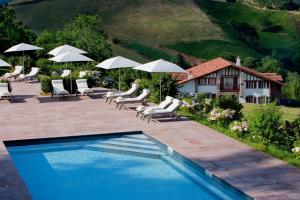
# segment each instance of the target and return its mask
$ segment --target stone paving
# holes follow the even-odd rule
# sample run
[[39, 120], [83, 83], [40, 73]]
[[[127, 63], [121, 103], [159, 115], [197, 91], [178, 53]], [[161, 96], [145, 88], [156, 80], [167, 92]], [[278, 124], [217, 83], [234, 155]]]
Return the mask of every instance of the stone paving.
[[290, 166], [279, 160], [257, 151], [216, 131], [192, 121], [186, 120], [178, 121], [164, 120], [156, 122], [146, 123], [135, 117], [135, 112], [128, 108], [120, 110], [115, 109], [114, 105], [109, 105], [100, 97], [107, 89], [97, 88], [97, 95], [93, 98], [86, 97], [80, 98], [74, 97], [60, 100], [39, 96], [40, 87], [39, 83], [13, 83], [14, 102], [0, 101], [0, 200], [24, 200], [31, 199], [30, 195], [13, 164], [2, 141], [36, 138], [42, 138], [79, 135], [132, 131], [141, 131], [172, 147], [177, 151], [240, 190], [257, 199], [300, 199], [300, 169]]

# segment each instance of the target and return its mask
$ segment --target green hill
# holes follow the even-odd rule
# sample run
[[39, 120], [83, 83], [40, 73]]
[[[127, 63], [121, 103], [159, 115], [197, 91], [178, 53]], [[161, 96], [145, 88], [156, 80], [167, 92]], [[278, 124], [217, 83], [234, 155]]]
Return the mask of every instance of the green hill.
[[[115, 53], [136, 58], [141, 61], [161, 57], [169, 59], [178, 52], [204, 59], [208, 59], [228, 53], [245, 57], [259, 57], [269, 54], [282, 59], [296, 59], [298, 55], [300, 60], [300, 15], [283, 11], [275, 11], [258, 9], [237, 3], [220, 3], [201, 0], [197, 1], [191, 0], [91, 0], [51, 0], [43, 1], [21, 4], [12, 6], [16, 12], [18, 19], [23, 21], [25, 25], [32, 29], [36, 32], [40, 32], [44, 29], [56, 30], [61, 28], [65, 22], [70, 20], [78, 14], [97, 14], [102, 17], [105, 31], [109, 34], [110, 38], [115, 42], [113, 49]], [[257, 29], [259, 36], [258, 46], [261, 48], [257, 49], [249, 46], [237, 38], [235, 33], [228, 25], [233, 18], [241, 22], [246, 22]], [[261, 19], [264, 16], [268, 16], [272, 22], [282, 28], [279, 32], [273, 33], [260, 31]]]

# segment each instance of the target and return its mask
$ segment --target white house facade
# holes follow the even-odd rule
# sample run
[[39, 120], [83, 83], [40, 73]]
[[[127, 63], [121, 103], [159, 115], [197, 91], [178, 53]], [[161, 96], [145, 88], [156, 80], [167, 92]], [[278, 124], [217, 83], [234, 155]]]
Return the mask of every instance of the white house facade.
[[224, 95], [231, 95], [237, 97], [241, 103], [267, 103], [271, 101], [280, 98], [280, 94], [281, 86], [283, 85], [281, 76], [274, 73], [260, 73], [252, 69], [236, 65], [236, 64], [222, 58], [218, 58], [191, 68], [187, 70], [189, 76], [183, 77], [179, 80], [180, 88], [179, 90], [184, 93], [196, 94], [197, 93], [204, 93], [209, 98], [213, 98]]

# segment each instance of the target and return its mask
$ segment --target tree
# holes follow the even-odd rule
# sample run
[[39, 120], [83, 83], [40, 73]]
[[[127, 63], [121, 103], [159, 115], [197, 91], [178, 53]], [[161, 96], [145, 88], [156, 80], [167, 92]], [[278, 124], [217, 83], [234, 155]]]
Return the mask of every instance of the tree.
[[36, 43], [44, 47], [48, 51], [55, 47], [60, 46], [58, 45], [68, 44], [84, 50], [88, 52], [91, 57], [96, 60], [101, 61], [107, 58], [111, 57], [112, 53], [111, 47], [107, 36], [102, 29], [102, 21], [98, 16], [94, 15], [80, 15], [76, 17], [75, 16], [74, 20], [69, 23], [65, 24], [63, 30], [55, 32], [44, 31], [37, 37]]
[[288, 98], [298, 100], [300, 101], [300, 76], [299, 74], [295, 72], [296, 73], [289, 72], [287, 75], [287, 79], [286, 84], [283, 89], [283, 95]]
[[39, 55], [44, 55], [61, 44], [60, 43], [58, 40], [57, 33], [53, 31], [44, 30], [42, 33], [40, 33], [35, 42], [36, 45], [38, 46], [42, 46], [43, 48], [43, 50], [35, 52]]
[[30, 43], [35, 39], [35, 35], [34, 34], [23, 27], [21, 22], [16, 22], [16, 17], [14, 11], [10, 8], [0, 5], [0, 51], [2, 52], [9, 48], [10, 47], [18, 43], [24, 42], [25, 43]]
[[257, 64], [257, 60], [255, 58], [251, 57], [247, 57], [242, 60], [242, 65], [249, 68], [256, 68]]
[[263, 72], [273, 72], [284, 75], [284, 70], [282, 69], [283, 67], [281, 62], [276, 59], [273, 58], [269, 56], [262, 58], [260, 64], [257, 68], [258, 71]]

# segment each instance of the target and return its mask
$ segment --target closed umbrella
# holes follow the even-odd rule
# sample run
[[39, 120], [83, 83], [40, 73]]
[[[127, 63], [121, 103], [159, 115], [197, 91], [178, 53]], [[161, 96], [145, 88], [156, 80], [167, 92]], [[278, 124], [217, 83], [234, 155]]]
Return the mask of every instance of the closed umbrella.
[[59, 55], [60, 54], [66, 53], [67, 52], [71, 52], [81, 54], [87, 54], [87, 52], [85, 52], [85, 51], [78, 48], [74, 47], [70, 45], [64, 45], [60, 46], [50, 51], [48, 54], [55, 56]]
[[[72, 52], [66, 52], [62, 54], [60, 54], [48, 60], [54, 61], [60, 63], [78, 62], [86, 62], [93, 61], [92, 59], [80, 54]], [[72, 81], [71, 72], [70, 74], [70, 78], [71, 94], [72, 92]], [[71, 71], [71, 66], [70, 69]]]
[[[146, 64], [135, 67], [134, 69], [148, 72], [155, 73], [163, 72], [168, 73], [186, 73], [186, 71], [182, 68], [175, 64], [161, 59], [159, 59], [159, 60], [147, 63]], [[161, 76], [160, 79], [160, 102], [162, 98], [161, 95], [161, 91], [162, 87], [161, 82]]]
[[24, 67], [25, 69], [24, 62], [24, 55], [25, 51], [32, 51], [36, 50], [40, 50], [44, 49], [33, 45], [32, 45], [24, 43], [20, 43], [20, 44], [13, 46], [7, 50], [6, 49], [5, 53], [12, 52], [23, 52], [23, 75], [25, 74]]
[[132, 60], [125, 58], [121, 56], [117, 56], [106, 60], [100, 63], [95, 67], [97, 67], [105, 69], [119, 69], [119, 91], [121, 90], [120, 79], [120, 69], [122, 68], [126, 68], [135, 67], [141, 65], [141, 64]]

